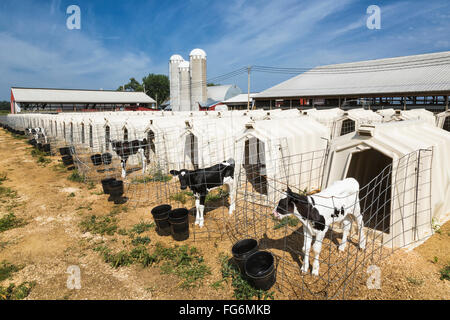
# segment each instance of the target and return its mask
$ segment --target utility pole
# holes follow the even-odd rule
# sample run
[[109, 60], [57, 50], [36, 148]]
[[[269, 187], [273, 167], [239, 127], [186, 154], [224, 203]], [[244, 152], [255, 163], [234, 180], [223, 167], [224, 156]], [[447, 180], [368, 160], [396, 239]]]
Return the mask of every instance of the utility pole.
[[247, 111], [251, 110], [250, 109], [250, 85], [251, 77], [250, 79], [251, 71], [251, 66], [249, 66], [247, 67], [248, 75], [248, 98]]

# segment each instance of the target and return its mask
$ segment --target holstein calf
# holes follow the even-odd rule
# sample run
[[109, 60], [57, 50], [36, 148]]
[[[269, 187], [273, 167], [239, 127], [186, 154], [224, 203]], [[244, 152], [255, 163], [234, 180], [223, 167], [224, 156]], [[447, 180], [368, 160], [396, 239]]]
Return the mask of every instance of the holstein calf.
[[189, 187], [193, 192], [196, 199], [196, 219], [195, 224], [204, 227], [204, 212], [206, 196], [211, 190], [227, 184], [229, 188], [230, 200], [229, 214], [231, 215], [235, 209], [233, 183], [235, 181], [233, 180], [235, 167], [235, 161], [232, 159], [205, 169], [189, 170], [184, 169], [180, 171], [173, 170], [169, 173], [174, 176], [178, 176], [180, 183], [180, 187], [183, 191]]
[[121, 159], [122, 174], [122, 178], [126, 178], [126, 163], [129, 157], [138, 153], [140, 153], [142, 158], [143, 168], [143, 174], [145, 174], [147, 166], [148, 152], [148, 144], [146, 139], [141, 140], [125, 141], [111, 141], [113, 150]]
[[366, 243], [366, 239], [363, 230], [364, 225], [359, 202], [359, 183], [353, 178], [349, 178], [344, 180], [335, 182], [328, 188], [317, 194], [309, 196], [300, 195], [293, 192], [288, 188], [286, 198], [280, 200], [273, 212], [274, 216], [280, 220], [287, 216], [294, 214], [303, 223], [304, 237], [304, 243], [303, 247], [304, 257], [304, 262], [302, 268], [302, 272], [308, 272], [309, 268], [309, 254], [312, 242], [312, 237], [316, 237], [313, 247], [315, 255], [313, 265], [312, 275], [319, 276], [319, 258], [324, 237], [330, 226], [335, 222], [342, 222], [343, 236], [342, 241], [339, 247], [339, 251], [344, 251], [347, 243], [347, 239], [351, 226], [351, 219], [353, 215], [358, 225], [359, 235], [359, 247], [364, 250]]

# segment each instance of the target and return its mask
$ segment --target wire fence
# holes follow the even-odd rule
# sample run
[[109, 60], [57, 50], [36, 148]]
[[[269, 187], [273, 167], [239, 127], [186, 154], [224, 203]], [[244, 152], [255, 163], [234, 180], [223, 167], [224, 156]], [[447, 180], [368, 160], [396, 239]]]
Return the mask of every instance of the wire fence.
[[[364, 228], [359, 228], [354, 218], [348, 236], [348, 244], [343, 251], [339, 251], [339, 241], [345, 231], [339, 223], [330, 223], [328, 232], [320, 243], [321, 248], [319, 257], [320, 271], [317, 277], [302, 271], [305, 255], [304, 248], [305, 228], [296, 217], [287, 217], [280, 221], [272, 216], [278, 202], [264, 196], [254, 185], [254, 178], [249, 179], [248, 168], [241, 166], [238, 175], [238, 183], [235, 220], [227, 225], [227, 232], [233, 242], [243, 239], [250, 238], [258, 240], [260, 248], [271, 251], [276, 258], [277, 268], [277, 288], [289, 298], [300, 299], [344, 299], [351, 295], [356, 283], [361, 282], [367, 268], [372, 265], [377, 265], [397, 249], [425, 239], [431, 225], [431, 167], [432, 149], [418, 151], [408, 155], [382, 169], [368, 184], [361, 186], [358, 193], [346, 196], [360, 199], [348, 207], [337, 209], [352, 213], [358, 205], [364, 222]], [[267, 180], [265, 188], [274, 190], [274, 194], [280, 194], [278, 201], [286, 197], [287, 185], [298, 194], [311, 195], [319, 202], [322, 193], [317, 193], [314, 183], [305, 189], [305, 184], [295, 184], [287, 177], [279, 181]], [[303, 181], [310, 181], [310, 177], [322, 179], [323, 171], [313, 169], [309, 171], [303, 169], [295, 173], [297, 181], [302, 181], [301, 176], [306, 177]], [[305, 158], [314, 158], [316, 152], [297, 156], [298, 162], [289, 163], [289, 159], [277, 159], [278, 163], [288, 163], [300, 168]], [[336, 210], [335, 206], [327, 206], [320, 203], [316, 205], [319, 212], [327, 209]], [[366, 238], [365, 250], [358, 248], [362, 231]], [[323, 199], [326, 204], [329, 199], [333, 203], [339, 202], [339, 196]]]

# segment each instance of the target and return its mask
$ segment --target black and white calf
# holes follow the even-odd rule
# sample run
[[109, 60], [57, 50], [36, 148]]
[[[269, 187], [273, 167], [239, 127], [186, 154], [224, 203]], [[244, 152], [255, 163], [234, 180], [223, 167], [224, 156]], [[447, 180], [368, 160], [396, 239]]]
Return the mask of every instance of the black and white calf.
[[37, 128], [27, 128], [26, 131], [29, 135], [33, 136], [33, 137], [36, 141], [40, 141], [46, 143], [47, 143], [47, 137], [43, 128], [39, 128], [39, 127]]
[[196, 219], [195, 224], [204, 227], [204, 214], [205, 202], [208, 192], [225, 184], [229, 186], [230, 202], [229, 212], [230, 216], [235, 211], [234, 192], [233, 187], [234, 179], [235, 161], [232, 159], [229, 160], [208, 168], [193, 170], [184, 170], [179, 171], [173, 170], [169, 173], [174, 176], [178, 176], [180, 183], [180, 187], [183, 191], [189, 187], [193, 192], [196, 199]]
[[126, 178], [126, 163], [129, 157], [133, 155], [140, 154], [142, 158], [143, 168], [143, 174], [145, 174], [147, 168], [148, 148], [148, 144], [146, 139], [141, 140], [125, 141], [113, 141], [111, 142], [113, 150], [121, 159], [122, 174], [122, 178]]
[[353, 178], [349, 178], [344, 180], [335, 182], [328, 188], [317, 194], [309, 196], [300, 195], [293, 192], [288, 188], [286, 198], [280, 200], [273, 213], [276, 218], [280, 219], [293, 214], [302, 222], [304, 233], [304, 243], [303, 247], [304, 257], [304, 262], [302, 268], [302, 272], [308, 272], [309, 268], [309, 254], [312, 242], [312, 237], [316, 237], [313, 247], [315, 255], [313, 265], [312, 275], [319, 276], [319, 258], [324, 237], [330, 226], [335, 222], [342, 222], [343, 236], [342, 241], [339, 247], [339, 251], [344, 251], [347, 243], [347, 239], [352, 223], [352, 215], [356, 220], [359, 232], [359, 247], [364, 250], [366, 243], [366, 239], [363, 230], [364, 224], [362, 215], [360, 210], [359, 195], [359, 183]]

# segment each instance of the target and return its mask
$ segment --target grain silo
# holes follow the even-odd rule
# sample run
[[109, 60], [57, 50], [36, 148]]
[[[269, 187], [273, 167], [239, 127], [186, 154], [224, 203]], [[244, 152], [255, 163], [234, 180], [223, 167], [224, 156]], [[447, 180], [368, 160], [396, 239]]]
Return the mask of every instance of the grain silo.
[[180, 110], [180, 98], [179, 75], [179, 64], [185, 60], [179, 55], [173, 55], [170, 59], [169, 65], [170, 85], [170, 101], [172, 109], [172, 110], [176, 111]]
[[178, 66], [179, 72], [179, 93], [180, 91], [179, 98], [180, 103], [179, 105], [179, 109], [173, 109], [173, 111], [191, 111], [191, 88], [190, 67], [190, 63], [186, 61], [182, 61]]
[[207, 56], [205, 52], [201, 49], [194, 49], [190, 54], [191, 80], [191, 105], [194, 110], [196, 110], [200, 103], [205, 103], [207, 100], [207, 62]]

